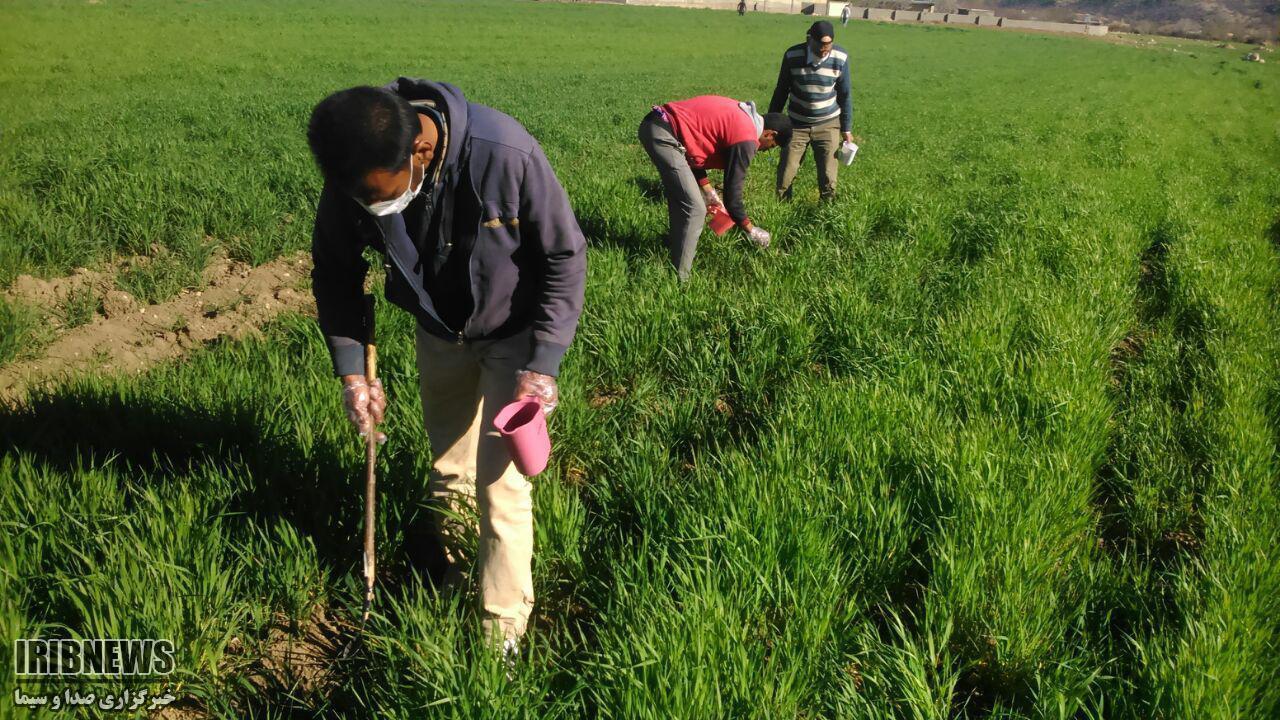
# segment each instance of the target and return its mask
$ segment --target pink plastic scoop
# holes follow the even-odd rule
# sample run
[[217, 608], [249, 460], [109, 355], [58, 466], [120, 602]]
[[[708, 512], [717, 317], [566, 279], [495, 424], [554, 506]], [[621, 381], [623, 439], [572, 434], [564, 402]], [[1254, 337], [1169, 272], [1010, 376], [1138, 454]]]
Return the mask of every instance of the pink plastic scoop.
[[543, 471], [548, 463], [551, 447], [545, 416], [540, 402], [535, 399], [526, 398], [512, 402], [504, 407], [496, 416], [494, 422], [495, 427], [505, 440], [510, 456], [518, 471], [527, 477], [536, 475]]

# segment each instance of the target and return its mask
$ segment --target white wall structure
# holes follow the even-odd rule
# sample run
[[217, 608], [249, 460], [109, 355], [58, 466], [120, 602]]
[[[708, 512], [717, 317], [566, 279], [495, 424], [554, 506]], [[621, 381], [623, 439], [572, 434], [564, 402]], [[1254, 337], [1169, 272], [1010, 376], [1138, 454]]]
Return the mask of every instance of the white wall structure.
[[[839, 18], [845, 5], [850, 5], [851, 19], [883, 22], [944, 24], [1099, 36], [1108, 34], [1108, 26], [1009, 19], [994, 15], [990, 10], [968, 9], [966, 14], [929, 12], [917, 10], [897, 10], [856, 6], [846, 2], [814, 2], [810, 0], [747, 0], [747, 12], [796, 13]], [[738, 0], [585, 0], [617, 4], [737, 10]]]
[[[1077, 34], [1101, 35], [1106, 34], [1107, 30], [1106, 26], [1095, 26], [1071, 23], [1064, 23], [1027, 20], [1020, 20], [1005, 18], [1001, 26], [1005, 28]], [[1100, 32], [1091, 32], [1091, 28], [1099, 28]]]

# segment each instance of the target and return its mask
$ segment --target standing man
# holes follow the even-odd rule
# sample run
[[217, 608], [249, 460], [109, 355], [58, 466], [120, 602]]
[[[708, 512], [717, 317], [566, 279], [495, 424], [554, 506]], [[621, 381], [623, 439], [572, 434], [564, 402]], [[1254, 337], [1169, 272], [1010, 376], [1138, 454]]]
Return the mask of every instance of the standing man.
[[745, 0], [740, 0], [737, 6], [737, 12], [740, 17], [745, 15], [746, 9], [746, 5]]
[[[557, 378], [561, 360], [574, 337], [583, 302], [586, 263], [585, 242], [567, 198], [539, 145], [516, 120], [494, 109], [470, 102], [452, 85], [402, 77], [383, 88], [355, 87], [329, 95], [312, 110], [307, 139], [324, 179], [313, 234], [313, 286], [320, 328], [325, 336], [348, 416], [362, 435], [375, 431], [387, 404], [380, 384], [365, 381], [362, 288], [368, 266], [361, 251], [369, 246], [384, 256], [386, 298], [416, 318], [416, 353], [425, 425], [432, 455], [429, 488], [434, 504], [449, 517], [465, 517], [472, 504], [478, 512], [478, 566], [483, 623], [490, 639], [512, 658], [534, 604], [531, 567], [534, 534], [530, 483], [515, 468], [492, 422], [499, 409], [516, 398], [532, 394], [549, 414], [558, 402]], [[477, 531], [474, 523], [440, 519], [436, 524], [455, 579], [464, 533]]]
[[842, 27], [847, 27], [848, 22], [851, 16], [851, 7], [847, 2], [843, 8], [841, 12]]
[[[653, 108], [638, 127], [639, 139], [658, 170], [667, 201], [670, 226], [666, 244], [680, 280], [687, 280], [707, 214], [725, 208], [736, 225], [761, 248], [768, 248], [771, 234], [752, 223], [745, 210], [742, 194], [748, 168], [757, 151], [770, 149], [790, 139], [791, 122], [780, 112], [761, 117], [752, 102], [742, 102], [723, 96], [699, 96], [687, 100], [670, 102]], [[707, 169], [723, 169], [726, 202], [722, 203], [706, 174]]]
[[792, 194], [792, 185], [806, 149], [812, 144], [821, 199], [829, 202], [835, 198], [838, 164], [836, 155], [841, 139], [852, 143], [852, 109], [847, 51], [833, 43], [834, 34], [831, 22], [817, 21], [809, 29], [806, 42], [790, 47], [784, 54], [775, 90], [769, 108], [770, 112], [780, 112], [786, 103], [789, 116], [795, 128], [790, 142], [783, 145], [777, 175], [777, 191], [780, 199], [789, 200]]

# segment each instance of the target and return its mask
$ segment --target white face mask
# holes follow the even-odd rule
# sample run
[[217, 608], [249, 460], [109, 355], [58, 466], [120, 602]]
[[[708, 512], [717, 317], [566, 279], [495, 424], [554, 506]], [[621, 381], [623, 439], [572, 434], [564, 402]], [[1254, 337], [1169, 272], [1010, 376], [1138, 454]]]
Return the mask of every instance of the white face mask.
[[410, 160], [410, 181], [409, 186], [404, 193], [396, 198], [368, 205], [357, 199], [356, 201], [370, 214], [376, 216], [385, 216], [402, 212], [413, 200], [421, 189], [425, 179], [425, 173], [422, 181], [420, 181], [417, 188], [413, 187], [412, 177], [414, 167], [412, 154]]

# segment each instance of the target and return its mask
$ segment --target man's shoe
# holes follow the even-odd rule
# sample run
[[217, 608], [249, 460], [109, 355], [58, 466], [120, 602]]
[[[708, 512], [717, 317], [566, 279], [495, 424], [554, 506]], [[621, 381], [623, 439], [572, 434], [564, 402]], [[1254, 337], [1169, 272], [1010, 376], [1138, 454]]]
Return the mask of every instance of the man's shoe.
[[502, 661], [505, 667], [505, 677], [508, 682], [514, 682], [515, 678], [515, 672], [520, 652], [519, 641], [513, 638], [504, 640], [501, 651]]

